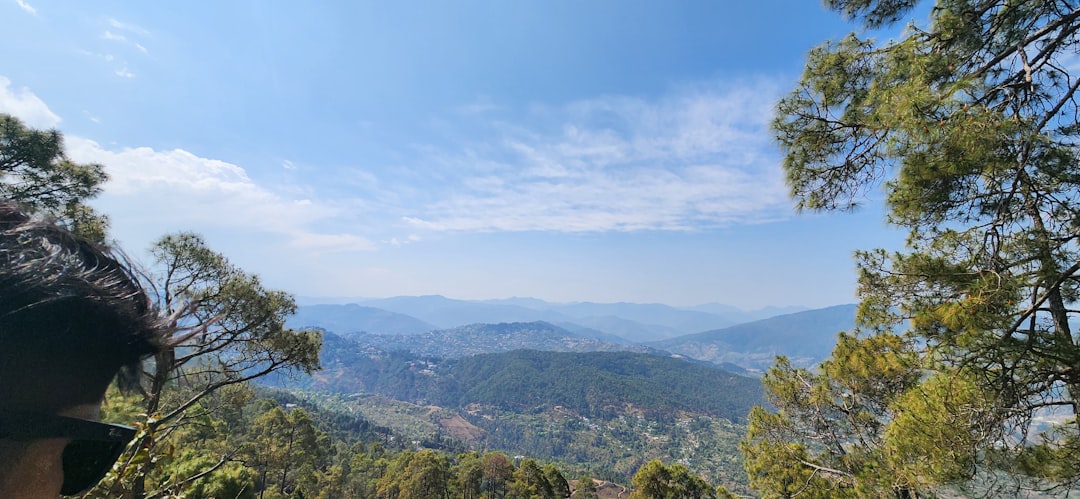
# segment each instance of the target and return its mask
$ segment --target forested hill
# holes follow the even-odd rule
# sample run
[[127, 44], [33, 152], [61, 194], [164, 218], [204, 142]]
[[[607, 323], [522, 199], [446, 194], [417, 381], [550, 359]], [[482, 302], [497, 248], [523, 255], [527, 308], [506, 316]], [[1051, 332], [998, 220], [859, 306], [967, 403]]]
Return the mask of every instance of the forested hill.
[[328, 390], [346, 393], [370, 392], [407, 402], [432, 404], [450, 408], [463, 408], [473, 403], [525, 412], [560, 406], [587, 416], [610, 416], [633, 413], [657, 416], [688, 412], [742, 421], [753, 405], [762, 403], [762, 388], [759, 380], [733, 374], [718, 368], [673, 357], [629, 352], [558, 352], [527, 350], [471, 356], [458, 359], [443, 359], [399, 351], [390, 353], [326, 332], [322, 354], [323, 370], [312, 377], [298, 380], [276, 380], [275, 384], [310, 389]]
[[362, 346], [388, 351], [408, 351], [418, 355], [425, 355], [443, 358], [456, 358], [487, 353], [497, 353], [523, 349], [570, 352], [611, 351], [630, 351], [642, 353], [659, 353], [655, 349], [646, 346], [612, 342], [583, 336], [545, 322], [529, 322], [523, 323], [475, 324], [405, 336], [392, 334], [375, 334], [355, 333], [347, 337]]
[[490, 449], [567, 463], [604, 475], [628, 480], [639, 467], [652, 459], [678, 460], [715, 483], [745, 484], [736, 445], [746, 432], [743, 423], [752, 405], [763, 403], [762, 386], [758, 379], [735, 375], [711, 365], [663, 355], [622, 352], [559, 352], [526, 350], [444, 359], [399, 350], [390, 352], [327, 332], [320, 355], [324, 369], [311, 376], [296, 378], [268, 377], [267, 382], [295, 389], [341, 393], [350, 410], [413, 440], [456, 441], [473, 448]]
[[735, 375], [716, 368], [670, 357], [627, 352], [604, 352], [572, 353], [523, 350], [500, 354], [487, 354], [463, 358], [446, 366], [447, 379], [440, 383], [440, 399], [445, 405], [462, 406], [471, 403], [488, 404], [518, 411], [532, 411], [560, 405], [581, 414], [598, 417], [609, 417], [625, 413], [643, 414], [649, 417], [670, 417], [681, 412], [705, 414], [735, 421], [743, 421], [751, 406], [762, 403], [762, 389], [759, 380]]

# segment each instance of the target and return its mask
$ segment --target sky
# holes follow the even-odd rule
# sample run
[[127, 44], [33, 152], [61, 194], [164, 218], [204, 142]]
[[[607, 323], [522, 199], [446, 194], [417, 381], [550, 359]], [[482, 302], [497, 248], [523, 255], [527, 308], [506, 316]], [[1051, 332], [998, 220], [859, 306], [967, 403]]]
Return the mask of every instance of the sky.
[[855, 249], [902, 247], [903, 234], [886, 226], [880, 196], [872, 195], [855, 214], [796, 214], [783, 179], [781, 156], [768, 127], [776, 100], [796, 85], [808, 49], [855, 28], [816, 2], [786, 0], [653, 2], [648, 0], [391, 2], [358, 1], [100, 2], [0, 0], [0, 109], [35, 127], [62, 130], [70, 159], [103, 164], [111, 178], [92, 205], [111, 218], [111, 236], [135, 260], [152, 267], [148, 249], [161, 235], [193, 231], [237, 265], [260, 276], [265, 285], [306, 297], [381, 297], [436, 294], [462, 299], [534, 297], [551, 301], [638, 302], [686, 306], [714, 302], [752, 309], [769, 306], [819, 307], [856, 301]]

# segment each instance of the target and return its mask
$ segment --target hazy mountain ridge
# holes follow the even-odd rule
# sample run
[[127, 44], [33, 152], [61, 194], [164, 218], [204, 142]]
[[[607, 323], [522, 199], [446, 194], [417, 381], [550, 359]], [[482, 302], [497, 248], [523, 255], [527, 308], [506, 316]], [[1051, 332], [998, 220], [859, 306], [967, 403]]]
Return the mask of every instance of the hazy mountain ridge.
[[656, 348], [717, 364], [727, 362], [749, 369], [761, 371], [772, 365], [777, 355], [786, 355], [794, 365], [808, 367], [816, 364], [828, 357], [836, 343], [837, 333], [854, 329], [856, 305], [848, 304], [783, 315], [730, 327], [648, 343]]
[[476, 301], [456, 300], [437, 295], [429, 296], [406, 296], [360, 301], [358, 304], [382, 309], [414, 317], [443, 329], [478, 323], [502, 323], [543, 321], [547, 322], [572, 321], [571, 317], [552, 312], [508, 304], [494, 304]]
[[[614, 316], [593, 316], [551, 323], [546, 321], [480, 322], [448, 328], [438, 328], [415, 317], [364, 305], [305, 305], [288, 324], [293, 327], [315, 327], [360, 340], [362, 344], [386, 351], [398, 350], [445, 358], [458, 358], [470, 355], [526, 349], [573, 352], [601, 351], [668, 352], [726, 367], [736, 372], [745, 369], [752, 373], [766, 370], [778, 355], [785, 355], [798, 366], [811, 366], [826, 358], [834, 346], [837, 332], [854, 328], [855, 305], [842, 305], [793, 313], [707, 331], [673, 336], [678, 331], [667, 327]], [[465, 302], [437, 296], [423, 297], [401, 297], [376, 301], [403, 309], [431, 305], [434, 315], [453, 315], [465, 309], [466, 316], [494, 310], [499, 316], [518, 315], [532, 316], [541, 315], [564, 317], [565, 314], [529, 309], [552, 304], [531, 298], [519, 298], [489, 302]], [[564, 309], [573, 313], [618, 312], [644, 319], [646, 311], [654, 311], [661, 320], [701, 320], [702, 311], [683, 316], [662, 305], [614, 304], [570, 304]], [[727, 306], [712, 304], [706, 308], [723, 310]], [[665, 336], [672, 336], [655, 342], [641, 340]]]
[[436, 329], [433, 325], [411, 316], [373, 307], [362, 306], [357, 304], [320, 304], [297, 307], [295, 314], [287, 318], [286, 325], [293, 328], [315, 327], [344, 335], [355, 333], [368, 332], [405, 335], [416, 334]]
[[[747, 312], [728, 305], [706, 304], [688, 308], [679, 308], [661, 304], [615, 303], [553, 303], [533, 298], [514, 298], [480, 301], [459, 300], [434, 295], [430, 296], [403, 296], [379, 299], [355, 299], [352, 304], [334, 303], [314, 304], [320, 300], [309, 298], [302, 299], [297, 316], [289, 320], [289, 325], [295, 327], [313, 326], [341, 333], [364, 332], [378, 334], [412, 334], [479, 323], [547, 322], [584, 336], [611, 342], [648, 342], [717, 329], [756, 319], [792, 308], [768, 308]], [[380, 315], [376, 310], [386, 311]]]

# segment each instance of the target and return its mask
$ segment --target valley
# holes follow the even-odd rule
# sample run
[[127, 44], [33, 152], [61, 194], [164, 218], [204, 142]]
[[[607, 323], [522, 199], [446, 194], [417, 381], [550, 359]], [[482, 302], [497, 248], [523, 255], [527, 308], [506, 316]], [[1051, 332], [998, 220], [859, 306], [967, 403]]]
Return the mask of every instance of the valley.
[[[406, 297], [358, 304], [304, 305], [290, 321], [292, 327], [317, 327], [323, 331], [322, 370], [306, 378], [271, 377], [266, 382], [315, 401], [331, 396], [348, 410], [418, 446], [493, 451], [558, 462], [573, 472], [626, 483], [640, 466], [652, 459], [682, 464], [711, 482], [742, 491], [749, 490], [736, 444], [745, 434], [746, 416], [752, 406], [766, 404], [758, 378], [777, 355], [788, 355], [802, 365], [813, 365], [829, 353], [839, 331], [853, 327], [854, 305], [796, 312], [682, 335], [688, 327], [725, 325], [739, 315], [729, 312], [728, 317], [700, 310], [684, 310], [658, 305], [614, 304], [551, 305], [537, 300], [466, 302], [437, 297]], [[490, 322], [454, 323], [487, 318]], [[617, 324], [613, 329], [597, 329], [604, 324]]]

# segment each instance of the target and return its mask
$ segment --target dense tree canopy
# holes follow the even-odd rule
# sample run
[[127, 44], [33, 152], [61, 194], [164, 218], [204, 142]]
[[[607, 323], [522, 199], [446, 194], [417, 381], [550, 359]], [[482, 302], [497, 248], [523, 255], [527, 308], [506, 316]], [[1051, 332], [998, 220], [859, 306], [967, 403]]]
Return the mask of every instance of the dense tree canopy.
[[[784, 167], [798, 207], [811, 210], [848, 210], [883, 186], [890, 222], [909, 231], [905, 252], [859, 252], [860, 331], [842, 340], [831, 361], [814, 373], [779, 364], [766, 381], [778, 413], [755, 411], [745, 449], [751, 479], [764, 495], [930, 494], [944, 485], [982, 492], [1004, 491], [992, 487], [1068, 487], [1080, 480], [1080, 420], [1080, 351], [1072, 323], [1080, 290], [1080, 185], [1077, 53], [1080, 48], [1080, 2], [1057, 0], [938, 0], [931, 6], [915, 0], [827, 0], [826, 4], [859, 25], [859, 31], [811, 50], [801, 83], [779, 103], [774, 128], [785, 153]], [[899, 30], [899, 21], [916, 12], [928, 12], [929, 18]], [[1042, 434], [1033, 422], [1055, 418], [1058, 423]], [[888, 41], [874, 41], [868, 33], [875, 30]]]
[[716, 499], [717, 491], [701, 478], [690, 473], [687, 467], [681, 464], [675, 464], [668, 466], [657, 460], [653, 460], [642, 466], [632, 478], [634, 489], [631, 495], [631, 499]]

